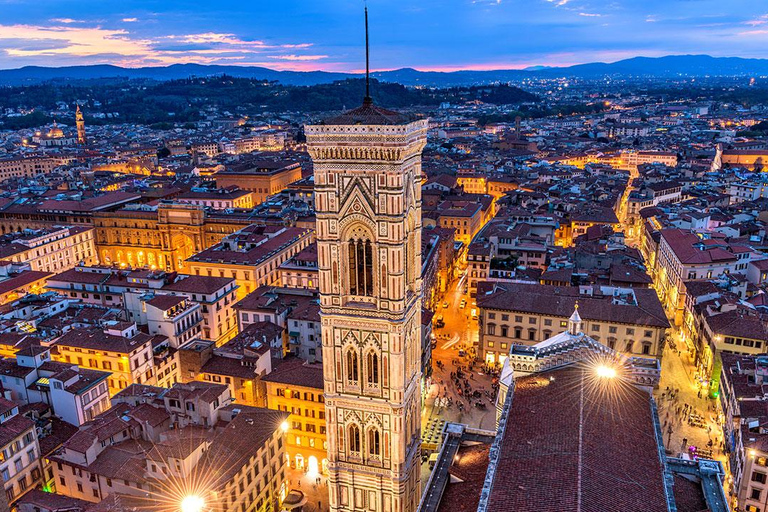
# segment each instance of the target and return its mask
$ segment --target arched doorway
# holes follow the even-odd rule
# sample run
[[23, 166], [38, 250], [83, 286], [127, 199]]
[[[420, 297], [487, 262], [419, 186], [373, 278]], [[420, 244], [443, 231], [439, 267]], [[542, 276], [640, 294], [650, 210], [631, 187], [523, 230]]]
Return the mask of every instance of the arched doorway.
[[301, 454], [297, 454], [295, 457], [295, 462], [297, 470], [298, 469], [304, 469], [305, 460], [303, 456]]
[[183, 233], [176, 233], [171, 240], [171, 249], [173, 254], [171, 266], [174, 267], [169, 270], [179, 270], [185, 267], [185, 261], [195, 253], [195, 248], [194, 243], [191, 237]]
[[307, 473], [310, 478], [316, 478], [319, 473], [319, 467], [317, 457], [313, 456], [308, 457], [307, 469]]

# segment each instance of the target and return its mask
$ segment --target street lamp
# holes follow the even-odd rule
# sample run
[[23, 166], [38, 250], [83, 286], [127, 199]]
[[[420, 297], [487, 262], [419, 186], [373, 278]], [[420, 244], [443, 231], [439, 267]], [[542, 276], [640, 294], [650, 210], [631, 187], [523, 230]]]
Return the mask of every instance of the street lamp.
[[205, 505], [205, 502], [203, 498], [197, 495], [188, 495], [182, 500], [181, 505], [181, 512], [202, 512]]

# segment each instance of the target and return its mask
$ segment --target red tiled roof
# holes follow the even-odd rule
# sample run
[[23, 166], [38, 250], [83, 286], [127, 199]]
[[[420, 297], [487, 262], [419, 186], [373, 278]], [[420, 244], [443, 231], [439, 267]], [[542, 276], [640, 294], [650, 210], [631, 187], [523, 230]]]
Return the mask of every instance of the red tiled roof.
[[68, 200], [48, 200], [41, 203], [37, 208], [41, 211], [61, 211], [86, 212], [97, 211], [107, 207], [123, 203], [131, 202], [141, 198], [140, 194], [136, 194], [118, 191], [109, 193], [96, 197], [85, 199], [80, 201]]
[[290, 385], [308, 387], [322, 390], [324, 386], [322, 364], [318, 363], [309, 363], [297, 357], [290, 357], [281, 361], [277, 367], [269, 374], [262, 379], [265, 381], [286, 384]]
[[493, 483], [488, 500], [488, 512], [558, 512], [567, 511], [590, 512], [621, 512], [640, 509], [646, 512], [668, 512], [664, 479], [664, 469], [661, 459], [649, 394], [627, 382], [612, 381], [620, 398], [599, 388], [604, 382], [594, 382], [586, 373], [588, 368], [568, 367], [518, 379], [501, 444]]
[[370, 101], [364, 101], [361, 106], [325, 120], [321, 123], [327, 125], [399, 125], [406, 124], [415, 120], [413, 117], [376, 106]]
[[43, 280], [53, 275], [52, 273], [39, 271], [27, 270], [18, 275], [0, 282], [0, 294], [4, 294], [18, 289], [35, 282]]
[[660, 232], [662, 237], [670, 247], [682, 264], [705, 264], [733, 260], [738, 259], [735, 255], [719, 246], [721, 244], [711, 240], [703, 240], [694, 234], [690, 232], [679, 229], [665, 229]]
[[701, 483], [689, 479], [682, 475], [674, 474], [674, 495], [677, 508], [677, 512], [710, 512], [709, 508], [702, 490]]
[[475, 512], [477, 509], [489, 462], [490, 444], [479, 444], [472, 446], [464, 446], [460, 447], [454, 462], [450, 467], [449, 471], [452, 477], [446, 487], [440, 502], [437, 512]]
[[499, 284], [483, 281], [478, 283], [477, 306], [484, 309], [513, 311], [567, 318], [572, 314], [577, 300], [579, 304], [579, 312], [583, 319], [666, 328], [670, 326], [663, 308], [654, 289], [632, 288], [637, 304], [628, 304], [614, 303], [611, 295], [581, 295], [579, 287], [545, 285], [521, 283], [505, 283]]
[[148, 304], [161, 310], [165, 311], [186, 300], [186, 298], [178, 296], [170, 295], [158, 295], [147, 301], [147, 305]]
[[130, 353], [151, 340], [150, 336], [144, 333], [139, 333], [130, 339], [108, 334], [98, 330], [88, 329], [79, 329], [75, 328], [70, 330], [55, 341], [55, 345], [67, 346], [123, 353]]
[[16, 415], [0, 424], [0, 448], [4, 447], [8, 444], [35, 427], [35, 422], [30, 419], [20, 415]]
[[189, 293], [196, 293], [209, 295], [215, 293], [235, 280], [231, 278], [207, 276], [190, 275], [188, 276], [182, 276], [175, 282], [164, 286], [163, 290], [175, 291]]

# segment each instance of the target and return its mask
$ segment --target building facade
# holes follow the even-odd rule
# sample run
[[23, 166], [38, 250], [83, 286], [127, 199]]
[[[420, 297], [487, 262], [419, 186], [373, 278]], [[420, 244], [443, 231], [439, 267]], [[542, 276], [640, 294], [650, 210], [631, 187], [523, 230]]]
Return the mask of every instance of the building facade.
[[495, 283], [487, 281], [478, 284], [479, 331], [479, 343], [477, 357], [490, 364], [503, 363], [512, 345], [533, 345], [547, 339], [566, 328], [569, 315], [578, 303], [580, 309], [584, 331], [593, 339], [606, 345], [613, 350], [630, 356], [661, 357], [667, 330], [670, 326], [654, 290], [607, 287], [566, 287], [521, 283]]
[[2, 477], [7, 502], [13, 506], [16, 501], [39, 484], [42, 476], [39, 459], [40, 450], [35, 422], [19, 413], [19, 409], [16, 404], [4, 398], [0, 398], [0, 445], [0, 473]]
[[31, 270], [47, 272], [60, 272], [71, 268], [80, 263], [91, 265], [99, 263], [94, 242], [94, 230], [88, 227], [76, 226], [59, 226], [49, 229], [29, 230], [19, 233], [3, 235], [0, 239], [0, 258], [17, 263], [29, 263]]
[[322, 365], [317, 363], [307, 363], [298, 358], [289, 358], [284, 361], [272, 372], [263, 378], [268, 408], [289, 413], [288, 428], [285, 433], [286, 439], [286, 452], [291, 467], [305, 470], [311, 473], [327, 473], [328, 468], [325, 411], [323, 391], [323, 372]]
[[420, 455], [421, 273], [421, 152], [426, 142], [427, 120], [415, 120], [374, 106], [368, 97], [362, 106], [323, 123], [306, 127], [308, 150], [314, 162], [316, 196], [318, 263], [321, 304], [326, 413], [328, 443], [329, 497], [331, 511], [369, 510], [387, 512], [415, 512], [420, 498]]
[[96, 214], [93, 220], [96, 233], [96, 245], [102, 264], [134, 268], [141, 267], [171, 271], [186, 270], [186, 260], [191, 256], [218, 243], [224, 237], [249, 225], [250, 221], [234, 215], [207, 213], [204, 206], [185, 204], [162, 204], [158, 206], [143, 206]]

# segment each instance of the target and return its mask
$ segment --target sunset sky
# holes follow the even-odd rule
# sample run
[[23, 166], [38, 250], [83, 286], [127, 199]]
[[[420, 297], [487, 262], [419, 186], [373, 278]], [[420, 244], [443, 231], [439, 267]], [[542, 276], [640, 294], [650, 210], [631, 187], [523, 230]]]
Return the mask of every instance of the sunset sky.
[[[613, 61], [638, 55], [649, 56], [692, 53], [719, 56], [768, 57], [768, 0], [438, 0], [400, 1], [369, 0], [373, 68], [378, 70], [412, 67], [425, 70], [521, 68], [536, 65], [565, 65], [597, 61]], [[27, 65], [56, 66], [107, 63], [131, 67], [163, 65], [186, 62], [265, 66], [276, 69], [358, 71], [363, 67], [363, 0], [196, 1], [157, 0], [140, 2], [105, 0], [94, 1], [0, 0], [0, 68], [15, 68]]]

